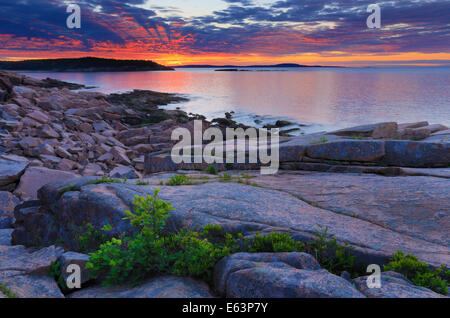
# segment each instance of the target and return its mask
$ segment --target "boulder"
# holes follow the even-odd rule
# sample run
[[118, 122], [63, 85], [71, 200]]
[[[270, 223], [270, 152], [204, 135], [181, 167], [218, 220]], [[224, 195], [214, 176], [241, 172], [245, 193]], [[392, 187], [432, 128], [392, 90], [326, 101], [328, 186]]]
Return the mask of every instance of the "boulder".
[[40, 111], [36, 110], [38, 111], [34, 111], [26, 115], [28, 117], [42, 124], [46, 124], [50, 122], [50, 117], [46, 114], [44, 112]]
[[0, 246], [0, 284], [2, 276], [8, 276], [8, 272], [14, 271], [16, 275], [39, 274], [47, 274], [52, 262], [56, 262], [62, 254], [62, 249], [54, 246], [47, 247], [39, 250], [29, 249], [19, 245], [13, 246]]
[[28, 99], [31, 99], [35, 97], [37, 93], [36, 92], [36, 91], [31, 88], [23, 86], [14, 86], [13, 88], [13, 92], [16, 94]]
[[12, 227], [13, 219], [12, 217], [4, 216], [0, 216], [0, 229], [8, 229]]
[[416, 286], [409, 281], [401, 274], [394, 272], [383, 272], [381, 275], [381, 288], [369, 288], [367, 285], [368, 276], [357, 278], [353, 280], [353, 283], [360, 292], [370, 298], [443, 298], [444, 296], [424, 287]]
[[67, 159], [62, 159], [57, 166], [57, 169], [60, 170], [65, 171], [69, 171], [74, 170], [77, 166], [78, 164], [75, 162], [71, 160]]
[[13, 183], [17, 182], [22, 174], [23, 174], [28, 165], [28, 162], [21, 162], [8, 160], [0, 159], [0, 186], [4, 186]]
[[40, 130], [39, 135], [42, 138], [59, 138], [60, 136], [51, 126], [47, 125], [43, 125]]
[[385, 154], [385, 141], [359, 140], [344, 140], [342, 141], [336, 141], [317, 144], [308, 146], [306, 153], [308, 157], [318, 159], [342, 161], [371, 162], [380, 160]]
[[54, 170], [42, 167], [31, 167], [27, 169], [22, 177], [18, 186], [14, 193], [17, 196], [23, 200], [29, 200], [37, 198], [37, 191], [43, 186], [48, 183], [61, 180], [70, 180], [79, 177], [77, 174], [69, 172]]
[[215, 266], [214, 276], [216, 288], [221, 295], [230, 298], [330, 298], [364, 298], [363, 294], [358, 291], [346, 280], [320, 268], [312, 256], [302, 253], [287, 253], [271, 254], [267, 253], [257, 254], [237, 253], [223, 259]]
[[421, 121], [423, 122], [408, 123], [400, 124], [398, 125], [398, 129], [401, 130], [408, 128], [418, 128], [426, 126], [427, 126], [430, 124], [426, 121]]
[[113, 146], [111, 149], [110, 153], [113, 155], [115, 161], [119, 164], [131, 165], [131, 162], [126, 153], [126, 151], [125, 149], [118, 146]]
[[148, 279], [141, 284], [135, 287], [129, 286], [104, 287], [98, 286], [89, 287], [73, 293], [67, 296], [71, 298], [212, 298], [214, 297], [206, 284], [191, 278], [171, 276], [160, 276]]
[[109, 175], [110, 177], [115, 178], [120, 178], [135, 179], [139, 178], [139, 176], [135, 170], [132, 167], [120, 165], [116, 167], [109, 173]]
[[385, 142], [386, 155], [384, 161], [386, 164], [394, 166], [411, 167], [448, 167], [450, 163], [450, 142], [443, 143], [431, 142], [405, 141], [394, 140]]
[[19, 204], [19, 200], [10, 192], [8, 192], [0, 191], [0, 217], [13, 217], [14, 208]]
[[7, 246], [11, 246], [12, 240], [12, 234], [14, 230], [12, 229], [0, 229], [0, 245]]
[[28, 154], [29, 153], [33, 156], [38, 157], [42, 155], [48, 155], [53, 156], [55, 153], [54, 149], [51, 145], [47, 143], [44, 143], [30, 150], [27, 150]]
[[15, 294], [19, 298], [64, 298], [64, 297], [54, 279], [45, 274], [37, 274], [19, 275], [16, 274], [4, 277], [0, 277], [0, 283], [5, 285], [11, 293]]
[[104, 173], [100, 165], [98, 165], [100, 164], [90, 163], [86, 165], [82, 172], [82, 175], [85, 176], [102, 176]]
[[398, 127], [397, 123], [393, 122], [385, 122], [381, 123], [366, 125], [359, 126], [343, 129], [330, 133], [338, 136], [359, 137], [373, 137], [374, 139], [391, 138], [396, 137]]
[[79, 265], [81, 272], [81, 284], [83, 284], [90, 280], [88, 271], [86, 269], [86, 264], [89, 260], [89, 255], [73, 252], [67, 252], [62, 254], [59, 260], [61, 263], [61, 274], [62, 278], [66, 281], [69, 276], [72, 272], [67, 271], [69, 265]]
[[39, 138], [29, 137], [25, 137], [20, 140], [19, 145], [25, 150], [36, 147], [42, 144], [42, 140]]
[[179, 169], [178, 164], [174, 163], [170, 154], [159, 154], [157, 155], [149, 154], [145, 156], [144, 170], [146, 174], [149, 174], [157, 172], [166, 171], [175, 171]]

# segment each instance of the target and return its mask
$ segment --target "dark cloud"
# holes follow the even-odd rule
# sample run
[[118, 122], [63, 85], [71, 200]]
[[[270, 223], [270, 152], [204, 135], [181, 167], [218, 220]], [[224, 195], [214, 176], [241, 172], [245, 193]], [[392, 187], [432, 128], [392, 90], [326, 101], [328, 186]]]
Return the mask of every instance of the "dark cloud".
[[[74, 1], [82, 7], [82, 28], [78, 30], [68, 30], [65, 25], [67, 16], [66, 7], [61, 1], [51, 0], [2, 0], [0, 4], [0, 34], [3, 47], [20, 50], [35, 49], [37, 39], [50, 42], [49, 50], [69, 50], [76, 46], [78, 50], [90, 51], [99, 49], [103, 43], [113, 46], [137, 45], [136, 49], [145, 49], [151, 52], [177, 52], [199, 54], [203, 52], [230, 53], [293, 54], [297, 53], [337, 51], [366, 53], [377, 52], [448, 52], [450, 48], [450, 24], [448, 16], [450, 9], [450, 0], [438, 1], [392, 1], [380, 2], [383, 28], [379, 30], [369, 30], [366, 26], [368, 0], [337, 1], [323, 0], [287, 0], [275, 1], [269, 6], [259, 6], [253, 0], [223, 0], [229, 4], [227, 8], [202, 17], [186, 18], [177, 8], [153, 6], [151, 10], [139, 7], [147, 1], [139, 0], [118, 1], [114, 0], [88, 0]], [[157, 12], [171, 12], [171, 18], [159, 17]]]

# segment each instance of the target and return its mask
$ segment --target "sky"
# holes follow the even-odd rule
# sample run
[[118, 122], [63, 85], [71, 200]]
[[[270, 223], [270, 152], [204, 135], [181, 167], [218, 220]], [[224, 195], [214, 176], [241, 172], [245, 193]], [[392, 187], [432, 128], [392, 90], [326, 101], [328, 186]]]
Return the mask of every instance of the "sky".
[[[418, 0], [403, 1], [345, 0], [341, 1], [325, 0], [127, 0], [82, 0], [78, 1], [46, 0], [0, 0], [0, 60], [13, 60], [92, 56], [109, 58], [153, 60], [165, 65], [208, 64], [221, 65], [225, 64], [242, 65], [288, 63], [352, 66], [403, 65], [450, 65], [450, 0]], [[69, 29], [66, 24], [67, 17], [66, 8], [69, 3], [79, 4], [81, 11], [81, 28]], [[365, 23], [369, 15], [367, 8], [370, 3], [377, 3], [381, 9], [381, 29], [369, 29]]]

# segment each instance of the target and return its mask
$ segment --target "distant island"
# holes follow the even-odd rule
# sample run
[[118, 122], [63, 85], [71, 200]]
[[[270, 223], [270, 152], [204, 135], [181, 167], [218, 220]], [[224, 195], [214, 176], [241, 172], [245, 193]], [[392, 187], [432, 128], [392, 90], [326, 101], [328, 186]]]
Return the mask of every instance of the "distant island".
[[214, 68], [219, 69], [236, 70], [240, 68], [301, 68], [315, 68], [328, 67], [337, 68], [342, 66], [333, 66], [311, 65], [304, 65], [292, 63], [282, 63], [284, 64], [266, 65], [251, 65], [247, 66], [225, 65], [191, 65], [175, 66], [175, 68]]
[[40, 71], [63, 72], [123, 72], [146, 71], [173, 71], [174, 69], [157, 63], [152, 61], [142, 60], [126, 60], [110, 59], [90, 57], [86, 57], [82, 58], [47, 59], [16, 61], [0, 61], [0, 69], [3, 70]]

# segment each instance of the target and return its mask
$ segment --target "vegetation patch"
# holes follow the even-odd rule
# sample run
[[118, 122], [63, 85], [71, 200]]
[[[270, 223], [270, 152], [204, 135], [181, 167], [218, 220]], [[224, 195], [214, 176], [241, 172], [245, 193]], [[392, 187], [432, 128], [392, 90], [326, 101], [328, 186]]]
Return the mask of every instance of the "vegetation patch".
[[6, 298], [18, 298], [18, 297], [15, 293], [11, 292], [9, 288], [5, 285], [4, 284], [0, 284], [0, 292], [6, 296]]
[[114, 178], [108, 178], [104, 176], [103, 175], [100, 179], [93, 181], [89, 183], [91, 185], [95, 185], [108, 183], [126, 183], [126, 181], [124, 182], [122, 180]]
[[211, 165], [204, 171], [209, 174], [216, 175], [218, 174], [216, 167], [213, 165]]
[[[171, 204], [158, 198], [159, 189], [155, 189], [153, 196], [135, 196], [133, 212], [125, 210], [126, 218], [136, 230], [135, 234], [113, 238], [103, 242], [96, 251], [90, 254], [90, 259], [86, 266], [92, 278], [100, 280], [106, 286], [130, 282], [134, 285], [141, 283], [146, 277], [161, 273], [198, 278], [212, 284], [213, 267], [222, 258], [238, 252], [260, 253], [265, 252], [305, 252], [315, 257], [321, 267], [336, 275], [346, 271], [354, 278], [366, 275], [365, 269], [355, 263], [355, 259], [351, 252], [353, 248], [348, 244], [340, 245], [328, 229], [320, 226], [310, 242], [297, 242], [287, 233], [272, 233], [264, 235], [258, 233], [250, 238], [244, 238], [242, 234], [233, 234], [225, 232], [219, 225], [208, 225], [198, 230], [183, 229], [174, 233], [165, 230], [166, 222], [173, 208]], [[450, 271], [444, 267], [432, 272], [427, 265], [418, 261], [414, 256], [409, 255], [405, 256], [400, 252], [393, 256], [392, 262], [385, 266], [385, 270], [392, 270], [403, 274], [415, 284], [429, 288], [441, 293], [446, 293]], [[103, 239], [88, 226], [88, 231], [96, 240]]]
[[140, 180], [142, 179], [140, 179], [136, 181], [136, 185], [143, 186], [149, 185], [150, 183], [151, 182]]
[[322, 136], [319, 140], [315, 140], [310, 143], [313, 144], [318, 144], [325, 143], [329, 141], [327, 138], [323, 137]]
[[448, 285], [450, 278], [450, 270], [443, 264], [441, 268], [433, 269], [427, 264], [419, 261], [417, 257], [407, 254], [406, 255], [400, 250], [392, 256], [392, 260], [384, 266], [384, 271], [394, 271], [400, 273], [415, 284], [415, 285], [424, 287], [446, 296], [448, 292]]
[[52, 262], [48, 271], [48, 275], [54, 279], [61, 291], [65, 294], [69, 292], [70, 290], [67, 285], [65, 280], [64, 279], [61, 274], [61, 262], [59, 261], [55, 261], [57, 262]]
[[78, 234], [76, 238], [80, 251], [92, 251], [96, 249], [110, 238], [106, 233], [112, 229], [110, 225], [106, 225], [100, 230], [96, 229], [91, 223], [86, 223], [77, 230]]

